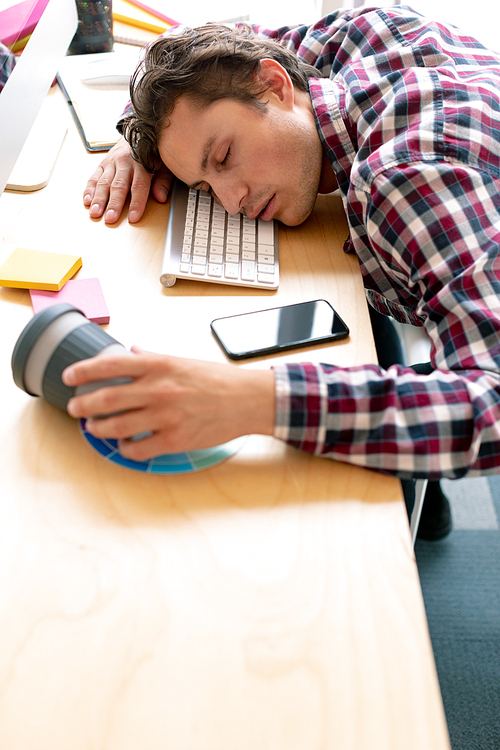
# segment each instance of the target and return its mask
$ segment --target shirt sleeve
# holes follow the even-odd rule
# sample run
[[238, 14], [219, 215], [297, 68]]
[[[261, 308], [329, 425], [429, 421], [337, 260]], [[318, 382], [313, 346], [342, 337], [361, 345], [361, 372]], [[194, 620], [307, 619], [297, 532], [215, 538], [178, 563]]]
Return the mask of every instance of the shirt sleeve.
[[298, 57], [316, 69], [322, 78], [334, 78], [345, 66], [363, 58], [380, 55], [389, 70], [392, 50], [398, 56], [401, 46], [409, 47], [418, 41], [420, 33], [427, 26], [423, 16], [407, 7], [380, 8], [367, 6], [350, 10], [340, 9], [329, 14], [312, 25], [285, 26], [272, 30], [256, 24], [252, 27], [257, 35], [275, 40], [295, 52]]
[[417, 375], [413, 370], [397, 365], [385, 370], [375, 365], [348, 368], [312, 363], [282, 365], [275, 367], [277, 403], [275, 436], [302, 450], [394, 474], [402, 478], [451, 478], [496, 472], [500, 461], [500, 181], [490, 174], [458, 164], [420, 163], [410, 166], [393, 168], [379, 175], [372, 184], [370, 197], [365, 196], [367, 233], [381, 271], [408, 288], [421, 300], [417, 311], [431, 340], [431, 361], [436, 370], [430, 375]]

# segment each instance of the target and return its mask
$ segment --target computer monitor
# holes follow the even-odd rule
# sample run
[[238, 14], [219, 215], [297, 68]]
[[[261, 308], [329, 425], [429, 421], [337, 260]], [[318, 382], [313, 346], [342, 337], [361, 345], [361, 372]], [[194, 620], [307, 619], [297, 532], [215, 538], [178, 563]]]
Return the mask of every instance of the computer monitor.
[[0, 94], [0, 194], [4, 191], [44, 100], [55, 78], [58, 66], [68, 47], [77, 29], [78, 20], [75, 0], [49, 0], [47, 5], [39, 21]]

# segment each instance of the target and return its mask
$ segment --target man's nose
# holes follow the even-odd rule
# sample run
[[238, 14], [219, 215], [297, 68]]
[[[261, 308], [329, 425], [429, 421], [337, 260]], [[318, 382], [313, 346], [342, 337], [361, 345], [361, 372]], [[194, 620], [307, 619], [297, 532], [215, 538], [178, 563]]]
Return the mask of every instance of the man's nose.
[[245, 188], [241, 185], [237, 185], [234, 183], [225, 182], [221, 181], [218, 185], [211, 185], [216, 198], [222, 205], [229, 214], [237, 214], [244, 206]]

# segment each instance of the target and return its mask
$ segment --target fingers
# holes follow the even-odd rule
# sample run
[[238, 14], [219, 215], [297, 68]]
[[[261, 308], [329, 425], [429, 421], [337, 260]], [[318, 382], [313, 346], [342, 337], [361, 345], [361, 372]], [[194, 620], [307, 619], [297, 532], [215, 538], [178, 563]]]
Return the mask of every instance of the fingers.
[[88, 181], [84, 193], [83, 201], [85, 206], [89, 208], [89, 214], [91, 218], [98, 219], [104, 216], [106, 224], [113, 224], [117, 222], [130, 194], [131, 200], [129, 211], [129, 221], [134, 224], [142, 218], [150, 192], [152, 177], [138, 162], [133, 159], [128, 143], [122, 138], [106, 155]]
[[[124, 384], [117, 386], [103, 386], [90, 393], [70, 399], [67, 405], [67, 410], [71, 417], [84, 418], [98, 416], [97, 423], [102, 426], [101, 416], [120, 414], [125, 411], [131, 411], [142, 407], [146, 401], [133, 388]], [[110, 424], [107, 425], [108, 432], [104, 433], [100, 428], [98, 437], [129, 437], [134, 434], [134, 430], [113, 435], [109, 432]]]
[[[113, 388], [102, 388], [94, 393], [71, 400], [68, 404], [68, 412], [75, 417], [86, 417], [86, 430], [99, 439], [118, 439], [120, 453], [125, 457], [139, 461], [143, 461], [165, 453], [176, 453], [189, 447], [182, 440], [182, 414], [172, 405], [167, 418], [164, 412], [152, 407], [148, 399], [141, 398], [141, 394], [126, 386]], [[109, 417], [88, 417], [89, 414], [105, 414], [111, 412]]]
[[[131, 195], [128, 217], [130, 223], [137, 223], [142, 217], [146, 207], [150, 192], [153, 176], [144, 169], [141, 165], [134, 163], [134, 169], [130, 191]], [[108, 219], [109, 210], [106, 213], [106, 223], [114, 223]], [[110, 199], [110, 210], [113, 210], [112, 201]], [[115, 222], [119, 216], [119, 213], [114, 220]], [[114, 198], [113, 192], [111, 197]]]
[[178, 452], [173, 450], [169, 450], [168, 445], [162, 435], [153, 433], [150, 437], [144, 438], [140, 440], [118, 440], [118, 448], [122, 456], [131, 460], [142, 462], [167, 453]]
[[[140, 461], [160, 454], [205, 448], [223, 443], [244, 434], [273, 434], [275, 407], [275, 384], [272, 370], [249, 370], [224, 364], [197, 361], [146, 352], [134, 346], [131, 354], [109, 355], [102, 354], [73, 364], [62, 373], [63, 382], [71, 387], [114, 378], [129, 378], [129, 382], [118, 385], [108, 385], [70, 399], [66, 408], [72, 416], [88, 418], [87, 430], [99, 438], [112, 438], [123, 442], [123, 455]], [[138, 441], [130, 440], [133, 436], [149, 432], [151, 436]]]
[[[166, 167], [162, 167], [159, 171], [152, 175], [142, 168], [142, 166], [134, 162], [134, 171], [131, 189], [131, 199], [128, 218], [130, 223], [136, 223], [142, 218], [151, 192], [158, 202], [163, 203], [167, 200], [173, 177], [171, 173]], [[106, 213], [106, 222], [110, 223], [107, 218]]]
[[160, 202], [166, 202], [172, 181], [172, 175], [164, 165], [153, 175], [133, 158], [128, 143], [122, 138], [108, 153], [88, 180], [84, 193], [83, 201], [89, 212], [91, 218], [98, 219], [103, 216], [107, 225], [117, 223], [130, 194], [130, 202], [128, 218], [130, 223], [137, 223], [143, 216], [150, 193]]
[[[113, 356], [102, 353], [98, 356], [75, 363], [63, 371], [62, 379], [65, 384], [74, 388], [88, 383], [118, 379], [128, 379], [133, 382], [117, 385], [106, 385], [83, 395], [78, 395], [69, 400], [67, 407], [68, 413], [75, 418], [114, 414], [142, 409], [152, 400], [147, 387], [137, 386], [137, 382], [154, 366], [155, 356], [141, 350], [132, 356], [128, 353]], [[100, 428], [98, 437], [129, 437], [139, 430], [134, 425], [129, 432], [122, 432], [112, 435], [109, 431], [105, 434]], [[167, 357], [164, 357], [163, 368], [168, 368]], [[101, 428], [104, 422], [97, 420]], [[107, 422], [108, 430], [111, 422]]]
[[173, 178], [172, 174], [166, 167], [162, 166], [155, 174], [153, 177], [152, 186], [152, 191], [153, 195], [158, 202], [163, 203], [167, 200]]
[[[108, 356], [104, 351], [101, 355], [79, 361], [68, 367], [62, 372], [62, 379], [64, 383], [70, 387], [73, 387], [94, 381], [119, 377], [127, 377], [136, 378], [144, 373], [144, 361], [138, 356], [130, 356], [126, 353], [120, 355]], [[148, 354], [141, 350], [141, 354]]]
[[85, 189], [83, 199], [84, 205], [88, 208], [90, 208], [94, 199], [96, 188], [100, 178], [101, 178], [104, 170], [101, 163], [88, 181]]
[[131, 157], [116, 159], [103, 168], [101, 176], [98, 180], [89, 213], [92, 218], [98, 218], [104, 214], [106, 224], [115, 224], [118, 220], [130, 193], [131, 201], [129, 212], [129, 220], [133, 223], [139, 221], [143, 214], [148, 200], [152, 176]]
[[[89, 216], [94, 219], [99, 219], [104, 215], [106, 223], [113, 224], [119, 219], [130, 190], [133, 178], [133, 170], [131, 165], [124, 164], [115, 160], [107, 159], [102, 162], [88, 181], [84, 194], [84, 205], [89, 208]], [[149, 192], [149, 185], [147, 191]], [[144, 204], [147, 199], [147, 195]]]
[[121, 454], [126, 458], [136, 461], [145, 461], [161, 455], [177, 453], [181, 452], [184, 448], [179, 448], [174, 440], [169, 439], [165, 431], [153, 433], [149, 436], [137, 440], [133, 439], [120, 439], [118, 442], [118, 447]]
[[[177, 453], [192, 449], [192, 437], [186, 435], [183, 429], [180, 414], [168, 419], [149, 408], [113, 415], [106, 419], [94, 418], [86, 419], [86, 430], [99, 439], [117, 439], [120, 453], [127, 458], [138, 461], [144, 461], [165, 454]], [[213, 444], [218, 442], [214, 439]]]
[[[86, 429], [96, 437], [103, 439], [115, 439], [123, 441], [140, 442], [154, 435], [162, 434], [162, 450], [166, 452], [173, 446], [179, 429], [180, 420], [175, 418], [167, 420], [158, 416], [154, 409], [147, 407], [143, 409], [131, 410], [104, 418], [97, 417], [87, 418]], [[171, 445], [166, 437], [169, 433], [172, 437]], [[145, 457], [145, 452], [141, 450], [141, 455]]]

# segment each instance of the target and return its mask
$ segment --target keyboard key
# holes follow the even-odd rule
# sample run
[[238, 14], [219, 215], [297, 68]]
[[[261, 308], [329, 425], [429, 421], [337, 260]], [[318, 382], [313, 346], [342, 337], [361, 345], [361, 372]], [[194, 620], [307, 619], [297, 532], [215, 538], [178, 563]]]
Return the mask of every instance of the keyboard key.
[[274, 256], [266, 255], [258, 253], [258, 263], [265, 264], [270, 264], [274, 265]]
[[258, 237], [259, 243], [265, 244], [273, 246], [274, 244], [274, 231], [273, 222], [268, 222], [258, 218], [257, 222], [258, 228]]
[[227, 263], [225, 265], [225, 272], [224, 274], [226, 278], [233, 279], [238, 279], [239, 277], [239, 267], [237, 264]]
[[193, 273], [197, 275], [205, 275], [206, 271], [206, 265], [200, 266], [202, 265], [198, 265], [192, 264], [191, 267], [191, 273]]
[[216, 264], [209, 264], [208, 271], [208, 275], [215, 278], [216, 277], [222, 277], [222, 265]]
[[242, 280], [249, 281], [254, 281], [255, 277], [255, 266], [254, 262], [242, 261], [241, 266], [241, 276]]
[[258, 263], [257, 266], [257, 270], [259, 274], [274, 275], [274, 265], [272, 266], [267, 265]]

